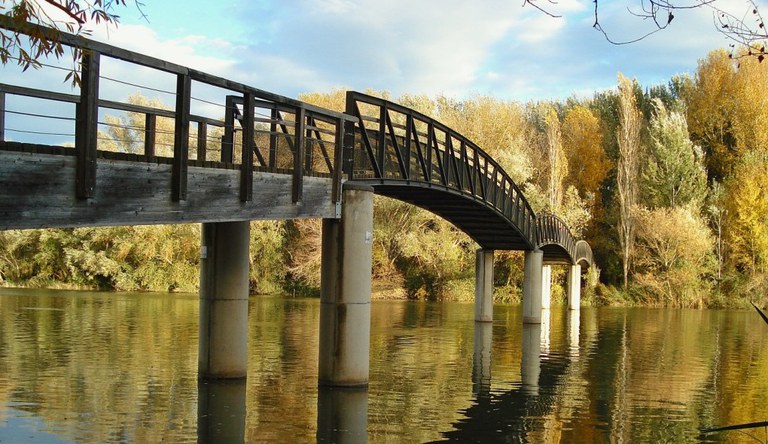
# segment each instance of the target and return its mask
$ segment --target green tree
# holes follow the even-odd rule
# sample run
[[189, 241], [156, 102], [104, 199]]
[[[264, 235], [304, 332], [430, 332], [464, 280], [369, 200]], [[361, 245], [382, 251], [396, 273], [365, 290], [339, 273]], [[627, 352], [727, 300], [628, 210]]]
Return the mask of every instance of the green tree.
[[643, 193], [647, 204], [654, 208], [692, 205], [696, 208], [700, 208], [707, 193], [707, 181], [702, 150], [691, 142], [688, 136], [686, 120], [683, 114], [673, 111], [668, 111], [660, 99], [653, 99], [654, 114], [650, 124], [649, 132], [648, 157], [642, 172]]

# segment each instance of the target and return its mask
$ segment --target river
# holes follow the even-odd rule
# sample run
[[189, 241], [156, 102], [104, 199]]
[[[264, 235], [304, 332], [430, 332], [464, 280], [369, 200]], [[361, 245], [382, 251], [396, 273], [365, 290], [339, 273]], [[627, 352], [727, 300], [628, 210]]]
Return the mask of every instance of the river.
[[[704, 427], [768, 420], [768, 328], [754, 311], [709, 311], [645, 308], [584, 308], [577, 313], [553, 307], [541, 326], [522, 326], [520, 305], [495, 305], [493, 324], [474, 324], [472, 304], [393, 301], [375, 301], [372, 307], [370, 388], [366, 391], [317, 389], [319, 300], [252, 296], [249, 306], [249, 368], [247, 380], [239, 383], [199, 383], [197, 379], [198, 300], [194, 295], [0, 289], [0, 443], [29, 443], [342, 442], [403, 443], [414, 442], [756, 442], [741, 432], [701, 434]], [[763, 443], [768, 437], [762, 428], [747, 431]]]

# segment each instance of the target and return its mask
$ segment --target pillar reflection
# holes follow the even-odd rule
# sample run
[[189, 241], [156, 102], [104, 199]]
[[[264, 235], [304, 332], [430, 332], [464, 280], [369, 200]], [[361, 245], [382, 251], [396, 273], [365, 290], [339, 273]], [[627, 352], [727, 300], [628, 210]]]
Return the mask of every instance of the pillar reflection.
[[541, 350], [542, 328], [542, 324], [523, 324], [522, 341], [521, 377], [522, 383], [522, 391], [527, 394], [532, 395], [538, 395], [539, 389], [539, 378], [541, 371], [541, 363], [540, 358]]
[[316, 439], [318, 443], [367, 443], [368, 412], [368, 390], [364, 388], [344, 388], [319, 386], [318, 391], [318, 401], [317, 434]]
[[491, 381], [491, 359], [492, 337], [492, 323], [482, 322], [475, 322], [474, 327], [474, 342], [473, 365], [472, 377], [473, 387], [473, 394], [478, 397], [486, 397], [490, 395]]
[[569, 353], [571, 357], [579, 357], [580, 337], [581, 310], [568, 310], [568, 337]]
[[245, 436], [246, 398], [246, 379], [204, 380], [198, 381], [198, 444], [243, 443]]

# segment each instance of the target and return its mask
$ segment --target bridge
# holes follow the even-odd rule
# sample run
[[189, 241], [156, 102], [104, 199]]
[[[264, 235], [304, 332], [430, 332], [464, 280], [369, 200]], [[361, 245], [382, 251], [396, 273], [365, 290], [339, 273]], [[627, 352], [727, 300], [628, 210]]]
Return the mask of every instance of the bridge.
[[[495, 250], [524, 250], [523, 322], [540, 324], [542, 310], [548, 308], [552, 265], [569, 265], [568, 304], [573, 310], [579, 307], [581, 269], [593, 263], [588, 243], [575, 239], [564, 222], [553, 214], [535, 214], [517, 185], [493, 158], [470, 140], [432, 118], [392, 102], [356, 92], [348, 92], [343, 114], [141, 54], [63, 33], [61, 43], [83, 50], [78, 93], [72, 94], [23, 84], [24, 76], [12, 84], [0, 84], [0, 230], [146, 224], [202, 223], [201, 260], [200, 377], [237, 378], [246, 376], [249, 221], [263, 219], [322, 218], [322, 250], [319, 382], [324, 385], [365, 386], [368, 381], [373, 215], [373, 194], [391, 197], [422, 207], [450, 221], [478, 243], [475, 297], [476, 322], [492, 322], [493, 256]], [[105, 98], [108, 82], [132, 85], [104, 73], [118, 63], [122, 70], [167, 79], [167, 92], [175, 98], [173, 110]], [[140, 137], [126, 148], [115, 148], [98, 136], [108, 112], [139, 114], [144, 124], [130, 129]], [[33, 133], [43, 133], [52, 120], [69, 122], [74, 128], [69, 141], [41, 143], [41, 134], [33, 134], [32, 141], [18, 141], [12, 122], [33, 121]], [[160, 144], [160, 121], [173, 121], [172, 144]], [[14, 31], [12, 23], [3, 15], [0, 26]], [[54, 115], [39, 110], [64, 110]]]

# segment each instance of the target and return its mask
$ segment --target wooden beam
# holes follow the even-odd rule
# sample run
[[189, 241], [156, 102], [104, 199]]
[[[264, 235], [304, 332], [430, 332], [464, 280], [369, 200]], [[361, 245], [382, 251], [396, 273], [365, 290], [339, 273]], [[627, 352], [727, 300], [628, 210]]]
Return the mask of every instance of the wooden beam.
[[236, 96], [227, 95], [225, 101], [225, 123], [221, 149], [221, 162], [226, 163], [233, 163], [234, 136], [235, 130], [234, 126], [235, 124], [235, 118], [237, 109], [236, 106]]
[[174, 150], [172, 182], [171, 187], [172, 192], [171, 197], [174, 202], [183, 201], [187, 199], [187, 183], [189, 140], [190, 107], [191, 101], [191, 80], [188, 75], [180, 74], [177, 77], [176, 107], [175, 112]]
[[197, 129], [197, 160], [202, 161], [206, 161], [207, 149], [207, 123], [203, 122], [198, 122]]
[[75, 142], [75, 147], [77, 159], [76, 180], [76, 195], [78, 199], [87, 199], [93, 197], [96, 181], [96, 167], [98, 120], [99, 75], [100, 65], [100, 55], [96, 52], [84, 52], [82, 58], [81, 67], [82, 65], [80, 92], [80, 99], [76, 109]]
[[157, 116], [154, 114], [146, 114], [145, 119], [144, 146], [144, 154], [150, 159], [154, 159], [155, 154], [156, 142], [156, 126]]

